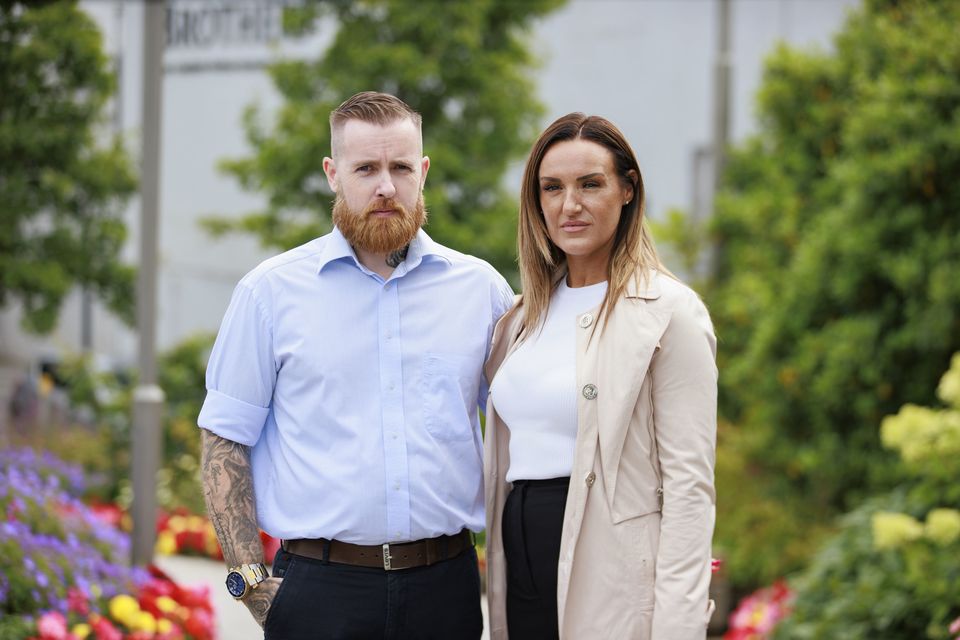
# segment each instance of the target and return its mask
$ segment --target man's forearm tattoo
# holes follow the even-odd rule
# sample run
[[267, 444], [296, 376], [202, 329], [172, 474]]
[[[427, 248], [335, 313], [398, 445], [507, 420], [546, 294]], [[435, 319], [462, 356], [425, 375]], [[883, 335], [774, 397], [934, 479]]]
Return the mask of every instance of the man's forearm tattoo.
[[228, 566], [233, 567], [242, 564], [260, 562], [263, 554], [257, 523], [253, 483], [248, 447], [227, 440], [202, 428], [202, 444], [201, 465], [205, 500], [209, 516], [215, 530]]
[[386, 258], [386, 263], [390, 268], [395, 268], [401, 264], [406, 258], [409, 248], [409, 244], [389, 254]]

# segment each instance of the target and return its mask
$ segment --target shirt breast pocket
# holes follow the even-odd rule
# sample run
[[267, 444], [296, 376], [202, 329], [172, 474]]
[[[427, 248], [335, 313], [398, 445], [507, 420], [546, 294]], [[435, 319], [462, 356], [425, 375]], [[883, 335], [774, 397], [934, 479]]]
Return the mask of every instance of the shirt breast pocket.
[[468, 412], [468, 407], [474, 408], [477, 393], [475, 380], [479, 373], [472, 371], [473, 366], [469, 357], [452, 354], [427, 354], [423, 361], [422, 376], [423, 410], [425, 427], [434, 439], [445, 442], [473, 440], [473, 423]]

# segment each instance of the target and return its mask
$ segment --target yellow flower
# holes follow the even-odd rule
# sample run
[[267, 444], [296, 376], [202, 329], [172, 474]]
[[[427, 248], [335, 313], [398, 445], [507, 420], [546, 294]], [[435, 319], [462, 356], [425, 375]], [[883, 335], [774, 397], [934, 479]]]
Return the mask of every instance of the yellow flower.
[[89, 636], [92, 631], [90, 625], [84, 623], [80, 623], [73, 626], [71, 630], [72, 635], [76, 636], [80, 640], [85, 640]]
[[952, 357], [950, 369], [944, 375], [941, 380], [937, 390], [938, 396], [946, 403], [956, 407], [960, 408], [960, 352]]
[[146, 611], [139, 611], [134, 617], [129, 625], [134, 630], [141, 630], [151, 634], [155, 633], [157, 630], [157, 622], [153, 615]]
[[956, 412], [936, 410], [909, 404], [902, 407], [898, 414], [884, 418], [881, 424], [881, 441], [885, 447], [897, 450], [907, 463], [920, 463], [929, 458], [940, 457], [944, 449], [950, 449], [957, 441], [958, 425], [953, 425]]
[[156, 599], [156, 605], [159, 610], [164, 613], [170, 613], [176, 611], [179, 605], [175, 600], [168, 596], [161, 596]]
[[162, 635], [166, 635], [173, 629], [173, 625], [171, 621], [162, 617], [161, 619], [157, 620], [156, 627], [156, 632]]
[[926, 537], [941, 545], [948, 545], [960, 538], [960, 511], [944, 508], [932, 510], [927, 517], [924, 533]]
[[140, 611], [139, 605], [136, 599], [129, 595], [117, 595], [110, 600], [109, 605], [109, 613], [113, 619], [126, 625], [132, 627]]
[[167, 523], [167, 529], [174, 534], [187, 530], [187, 519], [184, 517], [179, 515], [175, 515], [170, 517]]
[[171, 555], [176, 553], [177, 547], [176, 538], [174, 534], [169, 531], [163, 531], [158, 534], [155, 549], [156, 553], [162, 555]]
[[904, 543], [919, 538], [924, 532], [923, 525], [911, 516], [905, 514], [888, 512], [879, 512], [873, 515], [872, 522], [874, 545], [876, 549], [886, 549], [898, 547]]

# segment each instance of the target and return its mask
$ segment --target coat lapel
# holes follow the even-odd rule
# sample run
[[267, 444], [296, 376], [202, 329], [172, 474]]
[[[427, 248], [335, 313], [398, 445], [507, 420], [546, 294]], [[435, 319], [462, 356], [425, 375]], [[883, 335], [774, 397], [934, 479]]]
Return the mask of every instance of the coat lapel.
[[603, 483], [612, 513], [620, 460], [628, 428], [652, 359], [659, 347], [659, 342], [670, 320], [670, 312], [654, 309], [646, 302], [660, 297], [657, 279], [662, 276], [654, 272], [644, 282], [630, 281], [625, 296], [615, 307], [607, 325], [590, 343], [585, 351], [586, 369], [595, 372], [599, 392], [597, 398], [597, 423]]

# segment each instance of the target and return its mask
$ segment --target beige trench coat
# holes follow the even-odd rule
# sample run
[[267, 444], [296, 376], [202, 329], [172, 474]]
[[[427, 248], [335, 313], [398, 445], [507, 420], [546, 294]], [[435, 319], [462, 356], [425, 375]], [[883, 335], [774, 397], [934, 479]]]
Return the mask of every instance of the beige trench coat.
[[[571, 321], [577, 321], [578, 430], [561, 540], [557, 591], [560, 638], [567, 640], [608, 638], [625, 639], [684, 640], [704, 639], [713, 603], [707, 600], [711, 571], [711, 544], [715, 515], [714, 463], [715, 459], [717, 377], [715, 336], [706, 308], [692, 289], [655, 271], [645, 284], [631, 285], [613, 310], [605, 329], [601, 325], [590, 341], [598, 310], [594, 309]], [[488, 399], [486, 418], [485, 463], [489, 623], [492, 639], [507, 639], [505, 562], [500, 521], [510, 485], [504, 479], [509, 466], [509, 431]], [[502, 361], [516, 348], [523, 315], [517, 306], [498, 323], [486, 369], [487, 379], [492, 381]]]

